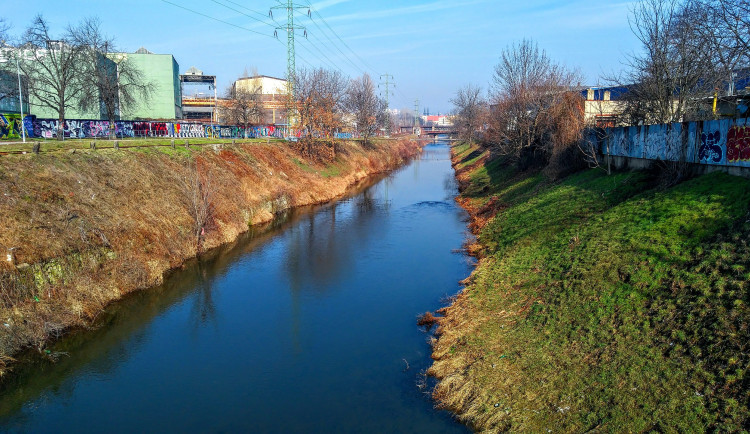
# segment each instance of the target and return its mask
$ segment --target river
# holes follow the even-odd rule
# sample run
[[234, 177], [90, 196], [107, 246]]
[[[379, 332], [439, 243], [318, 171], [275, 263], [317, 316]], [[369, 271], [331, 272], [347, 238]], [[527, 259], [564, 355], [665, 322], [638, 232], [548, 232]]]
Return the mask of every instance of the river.
[[437, 309], [461, 289], [458, 282], [471, 272], [471, 259], [459, 252], [466, 235], [466, 215], [453, 201], [457, 192], [446, 144], [428, 144], [420, 158], [351, 196], [328, 205], [292, 212], [267, 227], [254, 230], [237, 242], [211, 252], [169, 276], [160, 287], [134, 294], [108, 308], [95, 328], [70, 334], [52, 345], [46, 358], [31, 354], [3, 384], [0, 397], [0, 430], [15, 432], [393, 432], [468, 432], [445, 412], [435, 410], [425, 386], [424, 372], [430, 363], [429, 334], [416, 326], [417, 314]]

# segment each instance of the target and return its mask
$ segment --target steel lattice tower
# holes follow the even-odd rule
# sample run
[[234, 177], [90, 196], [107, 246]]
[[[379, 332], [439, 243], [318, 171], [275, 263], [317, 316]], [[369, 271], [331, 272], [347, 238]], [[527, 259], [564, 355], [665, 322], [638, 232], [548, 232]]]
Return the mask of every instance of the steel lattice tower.
[[[385, 83], [383, 84], [385, 88], [385, 110], [387, 115], [386, 122], [386, 135], [390, 137], [391, 127], [391, 120], [389, 111], [389, 98], [392, 92], [390, 91], [391, 84], [394, 88], [396, 84], [390, 81], [395, 78], [391, 75], [386, 73], [380, 76], [381, 82], [385, 77]], [[382, 86], [379, 83], [378, 87]]]
[[288, 102], [287, 123], [290, 127], [294, 121], [295, 115], [294, 105], [295, 97], [296, 56], [295, 49], [295, 30], [303, 30], [306, 36], [306, 27], [294, 24], [294, 11], [300, 9], [308, 9], [308, 17], [310, 14], [310, 10], [308, 6], [296, 4], [291, 0], [284, 2], [281, 0], [277, 0], [278, 5], [271, 8], [270, 16], [273, 17], [272, 13], [274, 9], [286, 9], [287, 13], [287, 19], [286, 26], [276, 28], [276, 30], [283, 30], [287, 32], [287, 84]]

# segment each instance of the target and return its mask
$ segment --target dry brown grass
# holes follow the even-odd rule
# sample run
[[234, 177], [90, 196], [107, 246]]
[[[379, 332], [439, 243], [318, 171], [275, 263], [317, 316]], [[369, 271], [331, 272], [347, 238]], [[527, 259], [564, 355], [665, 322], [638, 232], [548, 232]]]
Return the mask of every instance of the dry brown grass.
[[[392, 169], [420, 151], [416, 143], [405, 141], [379, 141], [370, 144], [366, 150], [356, 142], [337, 143], [335, 159], [305, 156], [295, 146], [284, 143], [228, 145], [191, 150], [166, 148], [137, 150], [80, 150], [74, 154], [65, 153], [0, 157], [0, 268], [0, 374], [8, 358], [25, 346], [43, 348], [48, 339], [69, 328], [89, 324], [108, 303], [131, 291], [159, 284], [165, 272], [197, 254], [200, 249], [209, 249], [234, 240], [251, 225], [268, 221], [287, 208], [325, 202], [345, 193], [350, 186], [371, 174]], [[190, 193], [178, 180], [191, 177], [191, 170], [197, 173], [202, 185], [210, 189], [210, 216], [199, 223], [203, 239], [196, 243], [196, 220], [185, 197]], [[15, 253], [19, 270], [5, 262], [5, 251], [13, 246], [18, 248]], [[335, 174], [329, 167], [335, 163]]]

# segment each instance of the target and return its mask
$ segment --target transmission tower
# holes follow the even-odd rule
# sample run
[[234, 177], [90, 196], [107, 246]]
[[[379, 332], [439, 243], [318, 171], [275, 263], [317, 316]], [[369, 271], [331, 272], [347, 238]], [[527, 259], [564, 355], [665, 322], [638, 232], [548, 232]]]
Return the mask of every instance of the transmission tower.
[[419, 118], [419, 108], [420, 100], [418, 99], [416, 100], [415, 101], [415, 109], [414, 114], [415, 118], [414, 119], [414, 128], [415, 134], [416, 134], [420, 125], [418, 120]]
[[286, 9], [287, 13], [287, 19], [286, 26], [280, 26], [275, 29], [274, 36], [278, 38], [278, 30], [283, 30], [287, 32], [287, 90], [289, 102], [287, 117], [287, 124], [291, 127], [295, 117], [294, 103], [295, 99], [295, 85], [296, 65], [295, 42], [295, 31], [302, 30], [307, 38], [307, 29], [303, 26], [295, 25], [294, 20], [294, 14], [295, 10], [306, 9], [308, 17], [312, 14], [308, 6], [293, 3], [293, 0], [277, 0], [278, 5], [271, 7], [268, 15], [273, 19], [273, 10], [281, 10]]
[[381, 81], [385, 78], [385, 83], [378, 84], [379, 88], [382, 84], [385, 89], [384, 95], [385, 99], [386, 123], [386, 137], [390, 137], [391, 127], [391, 118], [389, 110], [389, 98], [392, 93], [390, 89], [391, 86], [395, 87], [395, 83], [391, 82], [395, 78], [391, 75], [386, 73], [380, 76]]
[[380, 76], [380, 80], [383, 81], [385, 78], [385, 82], [380, 84], [379, 87], [382, 85], [385, 89], [384, 95], [386, 104], [386, 109], [390, 108], [389, 107], [389, 97], [394, 94], [390, 89], [391, 86], [395, 88], [395, 84], [390, 80], [394, 80], [394, 77], [387, 73]]

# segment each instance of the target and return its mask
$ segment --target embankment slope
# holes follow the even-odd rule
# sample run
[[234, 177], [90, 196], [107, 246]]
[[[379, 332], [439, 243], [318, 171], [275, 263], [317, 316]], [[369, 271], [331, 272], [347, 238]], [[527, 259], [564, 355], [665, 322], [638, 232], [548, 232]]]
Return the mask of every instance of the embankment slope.
[[[345, 193], [350, 187], [367, 176], [395, 168], [420, 151], [415, 141], [373, 141], [367, 146], [355, 141], [337, 143], [335, 153], [330, 145], [317, 148], [281, 142], [265, 142], [197, 148], [144, 148], [133, 150], [81, 150], [35, 155], [17, 155], [0, 157], [0, 235], [0, 320], [0, 369], [18, 350], [32, 345], [42, 351], [48, 340], [71, 327], [88, 325], [107, 304], [132, 291], [160, 284], [165, 273], [200, 252], [234, 240], [251, 225], [271, 220], [276, 213], [292, 207], [325, 202]], [[4, 260], [7, 249], [13, 249], [15, 266]]]
[[723, 174], [704, 175], [669, 188], [660, 188], [646, 172], [618, 173], [609, 176], [601, 170], [582, 171], [552, 184], [536, 173], [520, 173], [474, 146], [454, 146], [454, 161], [461, 186], [460, 203], [471, 212], [478, 243], [471, 247], [481, 258], [466, 287], [440, 320], [430, 373], [439, 379], [433, 397], [479, 431], [566, 432], [722, 431], [731, 432], [749, 429], [749, 394], [750, 290], [750, 181]]

